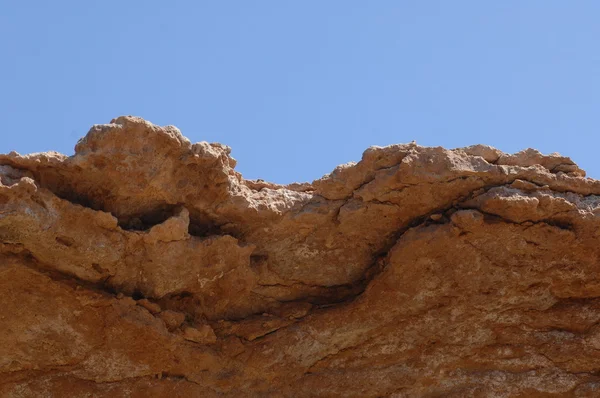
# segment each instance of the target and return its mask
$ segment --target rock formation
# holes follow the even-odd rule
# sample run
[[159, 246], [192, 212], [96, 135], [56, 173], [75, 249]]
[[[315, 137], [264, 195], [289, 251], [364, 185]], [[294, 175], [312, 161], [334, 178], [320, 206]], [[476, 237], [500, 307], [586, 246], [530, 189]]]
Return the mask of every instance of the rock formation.
[[512, 155], [481, 145], [451, 150], [409, 144], [367, 148], [360, 162], [343, 165], [313, 183], [282, 185], [242, 179], [227, 146], [203, 142], [192, 144], [174, 127], [159, 127], [136, 117], [120, 117], [107, 124], [94, 126], [69, 157], [53, 152], [26, 155], [0, 154], [0, 397], [244, 397], [384, 397], [577, 397], [600, 396], [600, 181], [589, 179], [569, 158], [527, 150]]

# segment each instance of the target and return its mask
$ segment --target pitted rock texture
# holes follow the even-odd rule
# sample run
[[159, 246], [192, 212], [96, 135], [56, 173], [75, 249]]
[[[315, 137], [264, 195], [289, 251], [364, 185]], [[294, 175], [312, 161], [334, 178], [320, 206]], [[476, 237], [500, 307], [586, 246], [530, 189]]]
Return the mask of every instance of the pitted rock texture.
[[409, 144], [367, 148], [360, 162], [343, 165], [313, 183], [281, 185], [242, 179], [226, 145], [190, 142], [174, 127], [159, 127], [136, 117], [120, 117], [105, 125], [96, 125], [77, 145], [74, 157], [53, 153], [0, 155], [0, 397], [252, 397], [600, 397], [600, 181], [589, 179], [569, 158], [527, 150], [511, 155], [483, 145], [451, 150]]

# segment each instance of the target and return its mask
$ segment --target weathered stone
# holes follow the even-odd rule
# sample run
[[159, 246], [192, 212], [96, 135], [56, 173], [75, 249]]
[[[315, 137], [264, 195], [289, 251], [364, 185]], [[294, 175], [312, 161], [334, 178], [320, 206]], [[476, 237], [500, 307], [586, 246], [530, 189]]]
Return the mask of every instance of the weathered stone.
[[197, 327], [186, 327], [183, 331], [183, 335], [184, 339], [198, 343], [203, 344], [214, 344], [217, 340], [215, 333], [210, 325], [201, 325]]
[[172, 331], [180, 327], [184, 323], [185, 319], [185, 314], [169, 310], [159, 312], [159, 316], [164, 322], [169, 331]]
[[555, 154], [547, 156], [531, 149], [512, 155], [481, 145], [452, 150], [422, 147], [415, 143], [367, 148], [360, 162], [343, 165], [313, 183], [283, 185], [242, 179], [226, 145], [203, 143], [191, 144], [175, 127], [160, 127], [135, 117], [120, 117], [105, 125], [94, 126], [69, 158], [54, 152], [26, 155], [0, 155], [0, 389], [0, 397], [56, 396], [211, 396], [502, 397], [549, 396], [592, 397], [600, 395], [600, 244], [600, 182], [589, 178], [568, 158]]
[[150, 301], [146, 299], [142, 299], [137, 301], [137, 305], [139, 305], [145, 308], [153, 314], [156, 314], [161, 312], [161, 307], [157, 304]]

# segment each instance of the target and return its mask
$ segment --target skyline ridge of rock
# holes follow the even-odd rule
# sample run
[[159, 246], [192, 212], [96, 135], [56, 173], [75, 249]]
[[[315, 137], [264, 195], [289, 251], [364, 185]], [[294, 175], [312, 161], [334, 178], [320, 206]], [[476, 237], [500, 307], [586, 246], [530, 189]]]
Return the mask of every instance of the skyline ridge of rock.
[[342, 165], [311, 183], [278, 184], [242, 178], [227, 146], [216, 143], [192, 143], [173, 126], [159, 127], [137, 117], [122, 116], [106, 124], [93, 126], [70, 157], [54, 152], [0, 155], [0, 296], [4, 314], [0, 319], [0, 396], [397, 396], [597, 396], [600, 392], [600, 282], [597, 275], [600, 257], [600, 181], [589, 178], [570, 158], [529, 149], [510, 155], [483, 144], [449, 150], [412, 143], [368, 148], [359, 162]]

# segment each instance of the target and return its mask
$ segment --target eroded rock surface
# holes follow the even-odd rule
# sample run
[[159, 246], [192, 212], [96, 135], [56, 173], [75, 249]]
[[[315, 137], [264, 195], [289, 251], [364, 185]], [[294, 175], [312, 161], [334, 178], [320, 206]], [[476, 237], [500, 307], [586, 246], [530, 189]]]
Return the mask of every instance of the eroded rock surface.
[[600, 397], [600, 182], [589, 178], [568, 158], [527, 150], [512, 155], [481, 145], [451, 150], [409, 144], [367, 148], [360, 162], [343, 165], [314, 183], [282, 185], [242, 179], [226, 145], [190, 142], [174, 127], [159, 127], [136, 117], [120, 117], [105, 125], [96, 125], [77, 145], [74, 157], [53, 153], [0, 155], [0, 397], [282, 396], [407, 397]]

